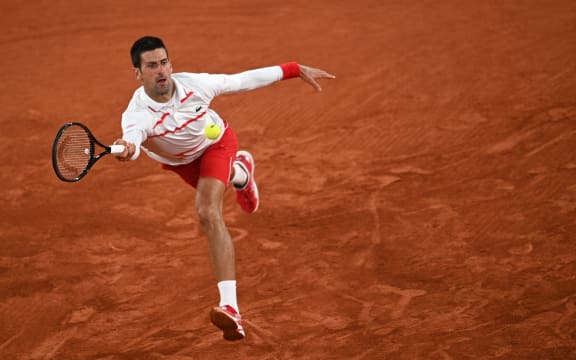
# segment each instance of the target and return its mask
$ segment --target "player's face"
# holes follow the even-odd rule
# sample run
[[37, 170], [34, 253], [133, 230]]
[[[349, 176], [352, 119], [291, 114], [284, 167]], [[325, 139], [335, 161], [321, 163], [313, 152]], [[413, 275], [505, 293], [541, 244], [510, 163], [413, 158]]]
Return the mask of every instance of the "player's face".
[[172, 67], [164, 48], [159, 48], [154, 50], [143, 52], [141, 55], [141, 67], [135, 69], [137, 79], [141, 80], [145, 91], [151, 98], [159, 102], [166, 102], [171, 98], [174, 88], [173, 81], [171, 77], [172, 71]]

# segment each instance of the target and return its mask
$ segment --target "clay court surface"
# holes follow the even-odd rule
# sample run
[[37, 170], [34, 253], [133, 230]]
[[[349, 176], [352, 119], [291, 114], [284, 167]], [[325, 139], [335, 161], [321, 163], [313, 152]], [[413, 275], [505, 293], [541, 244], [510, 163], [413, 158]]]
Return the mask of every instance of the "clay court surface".
[[[458, 1], [300, 0], [285, 2], [268, 0], [230, 1], [31, 1], [2, 4], [0, 43], [2, 48], [0, 174], [0, 359], [54, 360], [333, 359], [576, 359], [576, 3], [572, 1]], [[236, 130], [242, 147], [254, 153], [262, 199], [260, 211], [250, 216], [242, 213], [229, 190], [223, 207], [236, 246], [239, 298], [248, 336], [243, 342], [227, 343], [209, 322], [208, 311], [219, 299], [208, 259], [207, 241], [200, 231], [193, 205], [194, 191], [146, 157], [127, 164], [104, 158], [82, 182], [71, 184], [60, 182], [51, 170], [50, 151], [55, 132], [66, 120], [86, 123], [103, 142], [111, 142], [120, 135], [120, 116], [137, 86], [127, 52], [135, 39], [144, 35], [159, 35], [167, 43], [175, 71], [230, 73], [294, 60], [333, 72], [338, 79], [322, 81], [324, 92], [318, 93], [297, 78], [252, 92], [218, 98], [212, 105]]]

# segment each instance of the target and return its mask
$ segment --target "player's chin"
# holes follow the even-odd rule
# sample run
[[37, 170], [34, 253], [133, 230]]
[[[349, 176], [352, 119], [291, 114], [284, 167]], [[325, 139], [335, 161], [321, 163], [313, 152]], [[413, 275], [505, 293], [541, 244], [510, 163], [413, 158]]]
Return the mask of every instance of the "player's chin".
[[170, 87], [167, 85], [163, 85], [165, 86], [156, 86], [155, 89], [155, 93], [158, 95], [164, 95], [169, 93], [170, 91]]

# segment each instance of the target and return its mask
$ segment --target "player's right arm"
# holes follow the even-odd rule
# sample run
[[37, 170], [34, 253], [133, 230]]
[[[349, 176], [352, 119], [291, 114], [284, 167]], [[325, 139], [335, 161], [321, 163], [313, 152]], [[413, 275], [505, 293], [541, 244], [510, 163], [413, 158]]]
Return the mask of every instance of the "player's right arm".
[[114, 143], [116, 145], [124, 145], [125, 149], [123, 153], [116, 155], [116, 158], [121, 161], [132, 160], [136, 160], [140, 154], [140, 145], [146, 140], [147, 136], [145, 129], [142, 126], [148, 122], [149, 115], [145, 112], [138, 112], [126, 111], [122, 117], [122, 127], [123, 135], [121, 139], [117, 139]]

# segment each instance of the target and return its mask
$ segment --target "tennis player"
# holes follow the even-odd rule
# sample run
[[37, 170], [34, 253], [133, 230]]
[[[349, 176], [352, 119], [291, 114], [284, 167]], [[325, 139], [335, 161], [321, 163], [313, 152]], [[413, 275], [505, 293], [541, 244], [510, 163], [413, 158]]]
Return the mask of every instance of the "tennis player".
[[[123, 134], [114, 144], [125, 145], [125, 151], [116, 157], [122, 161], [138, 159], [142, 149], [150, 158], [159, 162], [164, 169], [174, 171], [187, 183], [196, 189], [195, 206], [201, 226], [209, 241], [211, 259], [220, 297], [219, 305], [211, 309], [210, 316], [212, 323], [223, 331], [223, 337], [227, 340], [239, 340], [245, 337], [237, 300], [234, 244], [223, 219], [222, 206], [225, 191], [231, 183], [236, 193], [236, 199], [243, 211], [253, 213], [258, 209], [259, 201], [258, 188], [254, 177], [255, 163], [249, 151], [238, 151], [238, 140], [229, 123], [209, 107], [216, 96], [261, 88], [281, 80], [299, 77], [320, 92], [321, 88], [316, 79], [323, 78], [331, 79], [335, 77], [322, 70], [291, 62], [275, 66], [260, 68], [231, 75], [198, 73], [173, 73], [167, 49], [162, 40], [156, 37], [147, 36], [137, 40], [132, 47], [130, 53], [135, 75], [142, 85], [134, 93], [122, 117], [121, 125]], [[204, 131], [208, 126], [212, 126], [212, 133]]]

